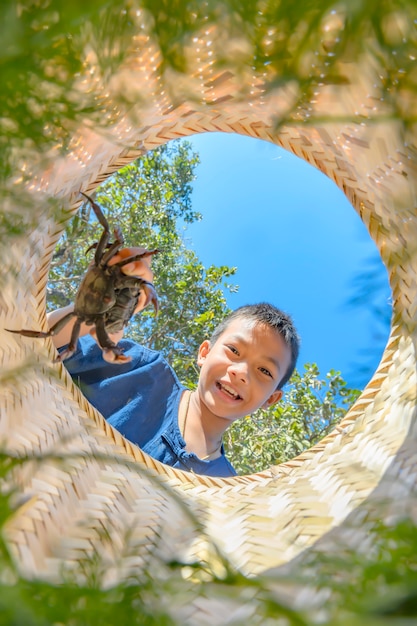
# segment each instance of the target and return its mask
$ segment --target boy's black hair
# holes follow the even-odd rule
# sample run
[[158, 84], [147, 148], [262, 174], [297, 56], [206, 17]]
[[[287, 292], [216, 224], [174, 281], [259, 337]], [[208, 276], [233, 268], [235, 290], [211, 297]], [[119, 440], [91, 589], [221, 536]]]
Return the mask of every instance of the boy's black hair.
[[277, 389], [281, 389], [290, 378], [295, 368], [300, 348], [300, 339], [290, 316], [270, 303], [261, 302], [263, 303], [244, 305], [231, 312], [215, 329], [210, 339], [210, 343], [214, 344], [222, 333], [226, 330], [230, 323], [237, 318], [241, 318], [251, 320], [256, 324], [265, 324], [280, 334], [289, 348], [291, 353], [291, 360], [286, 372], [278, 384]]

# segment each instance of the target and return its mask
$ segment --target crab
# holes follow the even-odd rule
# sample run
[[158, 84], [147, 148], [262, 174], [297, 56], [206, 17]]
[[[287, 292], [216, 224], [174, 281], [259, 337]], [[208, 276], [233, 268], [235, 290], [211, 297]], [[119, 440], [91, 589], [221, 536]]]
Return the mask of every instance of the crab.
[[142, 309], [151, 302], [157, 314], [158, 308], [158, 300], [153, 284], [137, 276], [122, 272], [124, 266], [139, 261], [145, 257], [156, 254], [159, 250], [144, 250], [137, 254], [128, 256], [119, 261], [111, 263], [116, 254], [123, 256], [130, 253], [128, 248], [119, 253], [125, 241], [119, 227], [114, 228], [115, 241], [109, 244], [110, 230], [108, 222], [99, 206], [87, 194], [80, 192], [90, 203], [98, 219], [104, 230], [99, 241], [91, 246], [88, 250], [95, 248], [94, 260], [85, 274], [75, 297], [73, 311], [63, 317], [46, 332], [29, 330], [6, 330], [28, 337], [44, 338], [56, 335], [72, 318], [76, 317], [68, 346], [55, 361], [62, 361], [72, 356], [76, 349], [82, 323], [94, 327], [91, 331], [102, 350], [104, 360], [120, 364], [128, 362], [130, 358], [123, 354], [123, 349], [109, 337], [109, 334], [117, 333], [125, 327], [135, 312], [141, 293], [144, 292], [145, 296]]

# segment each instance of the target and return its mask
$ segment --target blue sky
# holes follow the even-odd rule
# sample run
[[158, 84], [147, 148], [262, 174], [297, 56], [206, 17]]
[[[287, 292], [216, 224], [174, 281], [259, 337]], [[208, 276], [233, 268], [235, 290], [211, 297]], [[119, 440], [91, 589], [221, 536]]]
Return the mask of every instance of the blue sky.
[[208, 133], [187, 138], [201, 158], [193, 193], [193, 208], [203, 213], [203, 221], [188, 228], [186, 236], [204, 264], [238, 266], [238, 273], [231, 281], [240, 286], [238, 292], [227, 296], [228, 304], [232, 309], [246, 303], [268, 300], [291, 314], [302, 338], [299, 369], [307, 362], [316, 362], [322, 375], [333, 369], [340, 370], [349, 385], [363, 387], [367, 381], [358, 373], [365, 359], [376, 369], [387, 338], [377, 341], [374, 335], [375, 321], [365, 307], [350, 307], [347, 301], [354, 292], [353, 281], [368, 265], [371, 258], [375, 260], [384, 286], [383, 301], [389, 306], [389, 291], [385, 268], [379, 258], [376, 247], [362, 222], [344, 195], [330, 179], [304, 161], [268, 142], [231, 134]]

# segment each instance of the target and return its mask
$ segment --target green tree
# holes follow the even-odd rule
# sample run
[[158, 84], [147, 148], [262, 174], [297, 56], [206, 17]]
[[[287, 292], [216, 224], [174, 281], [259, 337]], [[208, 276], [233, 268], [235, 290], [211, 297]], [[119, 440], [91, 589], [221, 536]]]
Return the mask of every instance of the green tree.
[[225, 446], [229, 459], [239, 473], [246, 474], [264, 470], [268, 467], [291, 459], [318, 442], [335, 427], [345, 414], [347, 410], [360, 394], [359, 390], [349, 389], [339, 372], [331, 370], [323, 379], [316, 364], [305, 364], [303, 374], [296, 370], [284, 392], [283, 400], [268, 410], [261, 409], [237, 422], [226, 432]]

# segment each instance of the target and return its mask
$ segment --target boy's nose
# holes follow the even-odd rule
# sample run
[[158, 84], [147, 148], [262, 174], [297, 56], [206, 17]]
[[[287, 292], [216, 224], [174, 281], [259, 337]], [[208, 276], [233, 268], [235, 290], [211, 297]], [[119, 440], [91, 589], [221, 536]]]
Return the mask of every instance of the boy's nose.
[[234, 363], [230, 368], [232, 375], [236, 377], [238, 379], [243, 382], [247, 382], [248, 380], [248, 369], [245, 363]]

